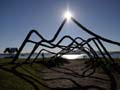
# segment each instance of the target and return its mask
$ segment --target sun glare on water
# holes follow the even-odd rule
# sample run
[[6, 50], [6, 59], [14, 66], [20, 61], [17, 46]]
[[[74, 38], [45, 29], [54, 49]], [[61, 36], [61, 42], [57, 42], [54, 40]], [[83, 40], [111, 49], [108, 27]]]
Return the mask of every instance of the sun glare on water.
[[77, 59], [81, 56], [79, 55], [64, 55], [61, 57], [72, 60], [75, 59]]

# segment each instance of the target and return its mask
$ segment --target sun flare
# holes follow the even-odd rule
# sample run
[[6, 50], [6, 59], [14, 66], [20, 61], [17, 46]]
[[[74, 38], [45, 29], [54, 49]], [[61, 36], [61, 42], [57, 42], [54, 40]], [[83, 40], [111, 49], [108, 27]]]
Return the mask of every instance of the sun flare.
[[71, 19], [72, 15], [70, 11], [66, 11], [64, 17], [69, 21]]

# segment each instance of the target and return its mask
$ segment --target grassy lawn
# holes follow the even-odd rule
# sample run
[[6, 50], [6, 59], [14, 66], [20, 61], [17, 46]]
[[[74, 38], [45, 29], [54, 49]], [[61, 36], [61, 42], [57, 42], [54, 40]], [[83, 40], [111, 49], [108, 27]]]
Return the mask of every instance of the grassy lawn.
[[[15, 64], [11, 64], [8, 62], [11, 62], [11, 59], [0, 59], [0, 90], [46, 90], [44, 86], [43, 88], [43, 84], [45, 84], [43, 80], [41, 79], [41, 75], [39, 74], [39, 70], [40, 72], [43, 68], [44, 70], [44, 66], [39, 63], [34, 63], [33, 65], [27, 64], [22, 64], [15, 68], [12, 68], [16, 66]], [[21, 60], [22, 62], [22, 59]]]

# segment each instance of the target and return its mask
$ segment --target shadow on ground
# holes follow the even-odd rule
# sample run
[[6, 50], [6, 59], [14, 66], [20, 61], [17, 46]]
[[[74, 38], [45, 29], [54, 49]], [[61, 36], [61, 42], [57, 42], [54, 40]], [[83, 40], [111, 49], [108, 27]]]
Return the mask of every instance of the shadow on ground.
[[[0, 84], [1, 88], [0, 90], [11, 90], [15, 89], [20, 90], [40, 90], [110, 90], [110, 85], [111, 83], [108, 77], [107, 79], [105, 75], [103, 75], [97, 74], [97, 73], [88, 77], [84, 76], [81, 71], [80, 71], [82, 67], [80, 63], [69, 63], [63, 66], [59, 67], [54, 67], [50, 68], [46, 67], [38, 62], [37, 63], [33, 63], [32, 65], [28, 63], [19, 63], [13, 64], [9, 62], [3, 62], [5, 63], [0, 63], [0, 71], [1, 73], [6, 72], [10, 74], [12, 76], [10, 77], [5, 77], [8, 79], [7, 82], [7, 83], [4, 82], [4, 84], [11, 83], [15, 85], [12, 86], [8, 85], [9, 86], [5, 88], [3, 84], [3, 88], [1, 85], [2, 81]], [[9, 81], [9, 78], [11, 78], [15, 81]], [[19, 84], [19, 82], [22, 82], [22, 84]], [[0, 76], [2, 78], [2, 73]], [[4, 73], [3, 75], [5, 75]], [[23, 87], [24, 85], [24, 89]], [[4, 80], [4, 77], [3, 79]], [[107, 85], [104, 85], [105, 84]]]

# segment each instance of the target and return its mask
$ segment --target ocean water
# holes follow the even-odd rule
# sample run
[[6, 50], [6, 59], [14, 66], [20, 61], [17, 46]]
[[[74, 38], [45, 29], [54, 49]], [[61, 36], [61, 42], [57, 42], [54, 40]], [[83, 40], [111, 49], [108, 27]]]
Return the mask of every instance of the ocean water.
[[[87, 54], [66, 54], [68, 55], [64, 55], [61, 57], [68, 59], [76, 59], [89, 58]], [[112, 57], [113, 58], [120, 58], [120, 53], [110, 53], [110, 54]], [[0, 54], [0, 58], [10, 57], [12, 55], [6, 54]], [[27, 58], [29, 55], [30, 54], [20, 54], [19, 58]], [[52, 57], [54, 55], [47, 53], [43, 55], [45, 56], [43, 57]], [[33, 54], [31, 58], [35, 58], [37, 54]], [[38, 58], [42, 58], [42, 54], [41, 56], [40, 54]]]

